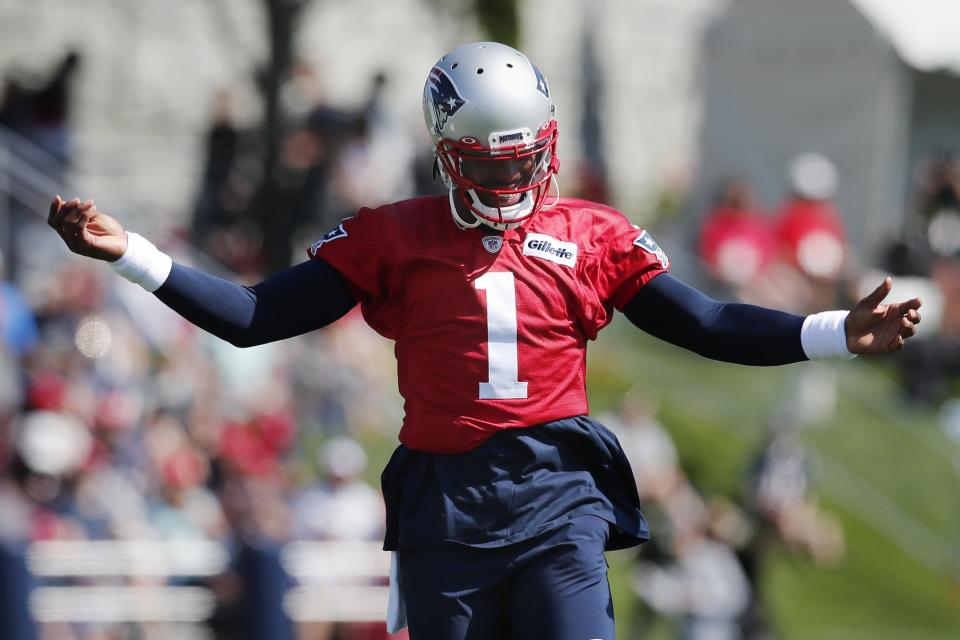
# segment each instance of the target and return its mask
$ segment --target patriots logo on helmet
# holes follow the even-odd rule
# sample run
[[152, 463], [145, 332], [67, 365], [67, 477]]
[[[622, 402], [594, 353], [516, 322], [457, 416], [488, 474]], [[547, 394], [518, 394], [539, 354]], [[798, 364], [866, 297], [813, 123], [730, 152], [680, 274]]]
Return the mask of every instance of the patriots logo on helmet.
[[431, 70], [429, 78], [433, 113], [434, 129], [436, 133], [440, 135], [448, 119], [458, 111], [465, 103], [451, 78], [441, 69], [435, 67]]
[[537, 81], [537, 88], [542, 94], [548, 98], [550, 98], [549, 89], [546, 81], [544, 77], [540, 71], [535, 65], [530, 65], [534, 67], [533, 68], [536, 75]]

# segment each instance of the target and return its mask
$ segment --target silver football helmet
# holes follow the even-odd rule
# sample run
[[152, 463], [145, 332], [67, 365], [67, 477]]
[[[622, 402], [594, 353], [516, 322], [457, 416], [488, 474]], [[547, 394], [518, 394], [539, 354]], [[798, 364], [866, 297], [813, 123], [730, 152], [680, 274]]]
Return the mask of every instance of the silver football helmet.
[[[437, 171], [450, 191], [451, 209], [456, 220], [462, 227], [472, 227], [482, 223], [497, 229], [514, 228], [543, 208], [559, 166], [556, 150], [558, 134], [554, 107], [546, 80], [526, 56], [511, 47], [493, 42], [479, 42], [458, 47], [441, 58], [432, 68], [424, 88], [423, 102], [424, 118], [435, 145]], [[476, 220], [465, 220], [458, 213], [454, 201], [456, 192]]]

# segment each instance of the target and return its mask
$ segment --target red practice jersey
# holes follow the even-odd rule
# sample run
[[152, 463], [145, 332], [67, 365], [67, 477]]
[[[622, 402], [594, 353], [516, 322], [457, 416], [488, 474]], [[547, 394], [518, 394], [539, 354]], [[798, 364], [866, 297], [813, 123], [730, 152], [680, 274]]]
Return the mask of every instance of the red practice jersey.
[[668, 259], [652, 238], [614, 209], [586, 201], [563, 198], [553, 209], [541, 210], [520, 228], [499, 232], [483, 226], [463, 230], [453, 220], [446, 195], [402, 201], [374, 209], [362, 209], [315, 243], [309, 251], [311, 257], [329, 262], [348, 281], [371, 328], [395, 342], [400, 392], [404, 399], [405, 417], [399, 440], [409, 448], [432, 452], [460, 452], [472, 449], [500, 430], [535, 425], [588, 412], [585, 384], [586, 345], [643, 286], [668, 268]]

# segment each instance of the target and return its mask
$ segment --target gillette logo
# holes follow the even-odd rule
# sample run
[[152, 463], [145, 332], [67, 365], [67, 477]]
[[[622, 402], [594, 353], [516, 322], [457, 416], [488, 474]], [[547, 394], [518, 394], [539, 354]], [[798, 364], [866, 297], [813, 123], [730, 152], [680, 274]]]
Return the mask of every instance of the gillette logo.
[[549, 254], [560, 260], [569, 260], [573, 258], [575, 253], [565, 248], [558, 246], [555, 247], [551, 241], [547, 240], [532, 240], [527, 243], [527, 247], [533, 252], [540, 252]]
[[564, 242], [544, 234], [528, 233], [523, 248], [523, 254], [544, 259], [570, 267], [575, 267], [578, 248], [574, 242]]

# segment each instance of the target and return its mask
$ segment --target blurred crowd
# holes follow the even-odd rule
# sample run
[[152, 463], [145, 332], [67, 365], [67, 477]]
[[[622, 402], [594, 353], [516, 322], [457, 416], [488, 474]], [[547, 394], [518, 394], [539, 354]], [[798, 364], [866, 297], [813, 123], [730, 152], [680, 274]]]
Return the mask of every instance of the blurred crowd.
[[[221, 542], [240, 557], [245, 547], [275, 549], [292, 540], [378, 540], [382, 534], [383, 512], [379, 491], [363, 480], [367, 457], [357, 440], [377, 436], [397, 423], [389, 350], [353, 316], [327, 331], [280, 344], [239, 351], [201, 332], [140, 291], [128, 289], [97, 264], [71, 260], [29, 282], [22, 291], [6, 280], [0, 300], [0, 510], [0, 543], [14, 550], [30, 542], [56, 540], [207, 540]], [[216, 637], [244, 637], [237, 630], [247, 623], [243, 594], [227, 574], [205, 582], [218, 597], [211, 625]], [[48, 624], [43, 638], [139, 638], [129, 630]]]
[[780, 635], [764, 604], [766, 561], [773, 550], [785, 549], [820, 565], [832, 566], [842, 560], [845, 552], [844, 534], [838, 523], [817, 505], [813, 460], [802, 444], [801, 425], [786, 414], [770, 420], [764, 440], [758, 442], [749, 465], [743, 469], [739, 492], [732, 498], [705, 495], [685, 470], [672, 437], [658, 417], [659, 395], [656, 389], [640, 385], [625, 394], [617, 413], [600, 417], [617, 434], [631, 462], [644, 510], [654, 533], [652, 539], [639, 550], [631, 584], [642, 606], [628, 634], [632, 639], [662, 634], [665, 625], [671, 636], [688, 640], [759, 640]]
[[[924, 297], [922, 338], [888, 362], [899, 379], [905, 404], [940, 408], [944, 428], [960, 439], [960, 205], [960, 164], [954, 153], [936, 152], [919, 163], [900, 231], [881, 246], [859, 248], [870, 260], [858, 261], [849, 242], [843, 214], [833, 200], [843, 178], [829, 158], [817, 153], [799, 153], [786, 165], [783, 197], [770, 211], [761, 204], [748, 175], [733, 175], [719, 185], [713, 205], [701, 215], [695, 247], [709, 288], [719, 297], [783, 309], [803, 315], [825, 309], [848, 308], [888, 274], [895, 276], [893, 298]], [[649, 610], [640, 628], [656, 616], [666, 616], [682, 638], [766, 638], [778, 635], [763, 605], [764, 560], [775, 547], [802, 554], [819, 564], [833, 564], [844, 556], [844, 534], [837, 521], [817, 506], [811, 453], [804, 447], [803, 428], [831, 419], [837, 399], [836, 369], [813, 363], [795, 370], [766, 427], [766, 436], [756, 447], [736, 503], [701, 498], [681, 467], [667, 431], [658, 424], [650, 400], [626, 401], [620, 417], [610, 420], [622, 430], [631, 460], [638, 462], [638, 486], [661, 536], [642, 552], [634, 589]]]
[[[936, 307], [932, 325], [927, 327], [929, 338], [904, 355], [904, 369], [912, 372], [901, 377], [911, 399], [948, 407], [955, 406], [960, 393], [957, 383], [960, 378], [960, 162], [955, 152], [944, 151], [933, 154], [918, 166], [914, 180], [914, 195], [901, 235], [886, 248], [884, 257], [885, 267], [901, 277], [918, 279], [928, 284]], [[954, 436], [960, 438], [960, 433], [953, 424]]]
[[[401, 416], [390, 345], [369, 331], [356, 313], [327, 330], [281, 343], [240, 350], [202, 332], [96, 262], [71, 257], [51, 240], [39, 216], [11, 198], [16, 224], [16, 256], [0, 257], [0, 511], [0, 594], [19, 594], [0, 611], [0, 636], [7, 638], [107, 639], [180, 637], [165, 624], [46, 622], [33, 629], [26, 599], [31, 587], [136, 584], [196, 585], [211, 591], [215, 603], [206, 630], [211, 638], [298, 637], [309, 640], [386, 638], [384, 623], [289, 622], [280, 598], [298, 579], [279, 570], [281, 550], [291, 541], [380, 541], [384, 522], [381, 494], [371, 483], [363, 441], [392, 442]], [[283, 93], [286, 122], [280, 166], [285, 199], [275, 206], [312, 213], [297, 219], [293, 235], [305, 234], [297, 261], [303, 258], [308, 236], [356, 207], [410, 192], [412, 159], [382, 158], [399, 143], [378, 103], [386, 77], [373, 78], [369, 100], [353, 113], [323, 106], [311, 68], [301, 64]], [[221, 263], [207, 268], [233, 270], [233, 277], [252, 282], [264, 275], [248, 187], [259, 131], [242, 131], [233, 123], [231, 93], [226, 90], [218, 100], [208, 140], [208, 156], [190, 228], [156, 240], [181, 263], [207, 260], [187, 239]], [[29, 546], [40, 541], [212, 541], [229, 550], [227, 568], [219, 575], [154, 577], [30, 576], [25, 569]], [[69, 165], [69, 86], [80, 57], [70, 53], [48, 78], [7, 77], [0, 113], [1, 126]], [[62, 185], [63, 173], [49, 177]]]
[[[407, 129], [398, 125], [383, 102], [389, 79], [383, 71], [371, 77], [366, 97], [352, 110], [333, 106], [326, 102], [320, 73], [311, 65], [302, 61], [294, 65], [291, 75], [280, 90], [280, 138], [271, 191], [255, 188], [263, 183], [263, 132], [259, 127], [245, 128], [237, 124], [235, 91], [228, 87], [218, 94], [206, 140], [206, 163], [199, 195], [193, 211], [189, 235], [198, 248], [239, 274], [259, 273], [271, 262], [263, 231], [265, 223], [281, 231], [293, 255], [285, 256], [288, 264], [304, 259], [304, 247], [361, 207], [377, 205], [437, 189], [431, 178], [429, 159], [414, 157], [414, 150], [429, 152], [429, 145], [413, 142]], [[264, 194], [269, 192], [269, 202], [263, 202]]]
[[838, 186], [839, 176], [832, 162], [821, 154], [805, 153], [794, 157], [787, 168], [788, 192], [771, 215], [763, 210], [747, 176], [733, 176], [719, 186], [715, 204], [704, 218], [699, 237], [699, 256], [710, 276], [737, 298], [799, 313], [807, 313], [836, 307], [844, 293], [842, 285], [851, 265], [843, 219], [832, 200]]
[[699, 259], [716, 286], [739, 299], [804, 314], [828, 308], [845, 308], [875, 286], [882, 274], [893, 274], [895, 290], [890, 297], [922, 295], [924, 324], [918, 342], [897, 356], [905, 402], [946, 408], [945, 416], [955, 416], [956, 399], [960, 394], [960, 208], [960, 164], [955, 152], [937, 151], [918, 163], [900, 231], [882, 246], [861, 248], [861, 255], [874, 256], [871, 263], [856, 263], [847, 242], [843, 215], [832, 201], [841, 177], [829, 158], [809, 152], [794, 157], [786, 171], [789, 191], [771, 214], [760, 204], [747, 176], [734, 176], [719, 187], [714, 206], [706, 212], [699, 233]]

